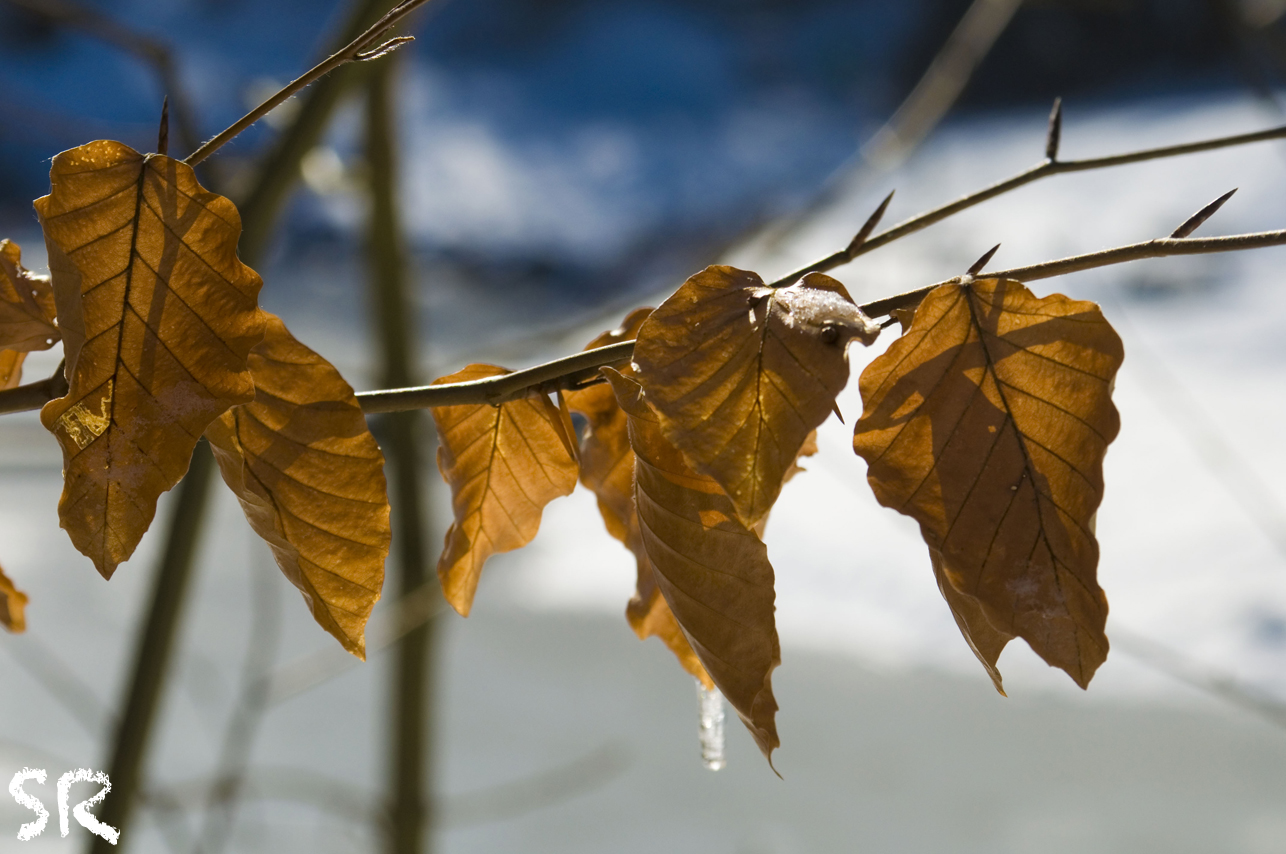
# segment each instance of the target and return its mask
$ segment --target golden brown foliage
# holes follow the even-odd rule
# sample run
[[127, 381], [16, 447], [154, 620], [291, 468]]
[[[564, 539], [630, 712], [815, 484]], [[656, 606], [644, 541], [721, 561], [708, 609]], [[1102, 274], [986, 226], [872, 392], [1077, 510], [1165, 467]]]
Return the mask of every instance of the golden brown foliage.
[[56, 313], [52, 287], [49, 278], [33, 275], [21, 265], [21, 251], [18, 245], [8, 240], [0, 240], [0, 349], [27, 352], [51, 348], [62, 336], [54, 320]]
[[32, 274], [21, 265], [21, 251], [18, 245], [8, 240], [0, 240], [0, 389], [14, 388], [21, 383], [23, 365], [27, 352], [47, 349], [60, 340], [61, 334], [55, 322], [55, 309], [52, 287], [48, 278]]
[[[496, 406], [484, 404], [441, 407], [432, 410], [440, 440], [437, 464], [452, 493], [454, 521], [446, 536], [445, 548], [437, 567], [446, 600], [463, 616], [469, 612], [484, 563], [492, 554], [509, 551], [527, 544], [537, 532], [544, 505], [573, 491], [578, 473], [574, 435], [567, 410], [554, 405], [546, 395], [533, 392], [525, 398]], [[507, 369], [489, 365], [472, 365], [435, 383], [460, 382], [505, 374]]]
[[694, 472], [662, 433], [659, 420], [636, 381], [608, 368], [603, 368], [629, 421], [629, 435], [635, 454], [635, 493], [643, 543], [654, 570], [655, 578], [681, 628], [712, 679], [737, 712], [767, 758], [780, 743], [775, 726], [776, 703], [771, 686], [771, 673], [781, 662], [774, 615], [774, 576], [763, 541], [740, 522], [729, 498], [712, 478]]
[[1000, 687], [995, 662], [1008, 637], [1022, 636], [1040, 656], [1085, 687], [1107, 654], [1106, 599], [1095, 578], [1099, 552], [1092, 523], [1103, 492], [1102, 461], [1120, 423], [1109, 394], [1123, 355], [1122, 343], [1095, 305], [1056, 295], [1038, 299], [1019, 281], [988, 279], [941, 286], [924, 299], [909, 330], [865, 370], [860, 381], [865, 411], [855, 430], [854, 449], [870, 464], [868, 479], [879, 501], [917, 519], [938, 571], [939, 581], [964, 633]]
[[[680, 629], [666, 601], [657, 587], [652, 568], [643, 547], [634, 500], [634, 454], [629, 442], [627, 418], [619, 406], [611, 386], [603, 382], [563, 393], [569, 410], [585, 416], [587, 424], [580, 452], [580, 481], [596, 495], [598, 506], [608, 532], [632, 552], [636, 560], [636, 590], [626, 609], [627, 620], [640, 639], [658, 636], [675, 655], [684, 668], [710, 689], [713, 683]], [[619, 328], [599, 335], [585, 349], [591, 349], [634, 338], [651, 309], [641, 308], [630, 313]]]
[[331, 364], [295, 339], [277, 316], [266, 313], [266, 337], [250, 353], [249, 364], [255, 384], [255, 400], [226, 411], [206, 431], [223, 477], [238, 498], [252, 528], [269, 544], [283, 573], [299, 589], [318, 623], [355, 655], [365, 658], [364, 626], [380, 594], [391, 535], [383, 455], [370, 432], [352, 389]]
[[246, 362], [251, 348], [263, 337], [263, 321], [255, 306], [261, 278], [236, 258], [241, 219], [231, 202], [200, 187], [190, 166], [162, 155], [142, 155], [119, 143], [101, 140], [61, 153], [52, 161], [50, 194], [35, 201], [49, 252], [54, 294], [65, 347], [69, 394], [44, 406], [41, 420], [63, 445], [65, 481], [58, 512], [76, 548], [91, 558], [105, 578], [130, 556], [154, 515], [157, 498], [185, 474], [194, 446], [209, 424], [232, 405], [249, 402], [255, 392]]
[[21, 633], [25, 631], [25, 607], [28, 601], [28, 597], [16, 588], [10, 579], [4, 573], [0, 568], [0, 624], [11, 633]]
[[640, 328], [634, 356], [639, 378], [666, 438], [680, 450], [695, 470], [714, 479], [729, 496], [742, 523], [752, 528], [770, 509], [807, 436], [831, 413], [836, 396], [848, 380], [847, 344], [854, 338], [870, 344], [880, 332], [850, 299], [840, 282], [817, 272], [786, 288], [768, 289], [757, 274], [725, 266], [713, 266], [692, 277], [648, 318]]

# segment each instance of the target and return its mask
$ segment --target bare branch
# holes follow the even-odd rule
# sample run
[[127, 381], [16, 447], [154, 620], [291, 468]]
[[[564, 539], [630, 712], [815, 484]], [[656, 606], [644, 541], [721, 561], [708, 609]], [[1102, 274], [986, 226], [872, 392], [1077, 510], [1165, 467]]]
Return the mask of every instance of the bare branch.
[[[187, 164], [195, 166], [292, 96], [335, 69], [350, 62], [373, 58], [381, 52], [388, 53], [399, 39], [394, 39], [375, 50], [370, 50], [376, 41], [390, 29], [429, 0], [404, 0], [345, 47], [321, 62], [267, 99], [225, 130], [201, 146], [184, 160]], [[370, 51], [371, 55], [363, 57], [362, 53]]]
[[1273, 140], [1286, 139], [1286, 125], [1271, 129], [1252, 133], [1221, 137], [1199, 142], [1144, 150], [1106, 157], [1069, 161], [1046, 160], [1024, 171], [991, 186], [962, 197], [950, 203], [910, 218], [870, 238], [850, 255], [846, 248], [789, 274], [774, 282], [773, 287], [788, 285], [809, 272], [825, 272], [848, 263], [858, 257], [930, 226], [977, 205], [1049, 176], [1118, 166]]
[[358, 398], [364, 411], [368, 413], [392, 412], [441, 406], [490, 403], [497, 404], [520, 398], [533, 391], [553, 391], [593, 375], [600, 367], [620, 364], [632, 358], [634, 340], [630, 340], [578, 353], [521, 371], [476, 381], [359, 393]]
[[[1161, 238], [1115, 248], [987, 274], [986, 278], [1007, 278], [1025, 282], [1049, 278], [1095, 268], [1144, 259], [1182, 255], [1209, 254], [1275, 246], [1286, 245], [1286, 230], [1273, 231], [1212, 238]], [[935, 284], [872, 302], [861, 307], [871, 317], [883, 316], [896, 309], [914, 307], [931, 291], [943, 285], [961, 282], [964, 277], [957, 277]]]

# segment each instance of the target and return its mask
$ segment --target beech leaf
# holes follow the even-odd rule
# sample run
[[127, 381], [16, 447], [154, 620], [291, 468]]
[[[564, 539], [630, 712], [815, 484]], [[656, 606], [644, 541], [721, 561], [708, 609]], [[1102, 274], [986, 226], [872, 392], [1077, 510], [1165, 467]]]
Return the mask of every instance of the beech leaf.
[[1103, 494], [1102, 462], [1119, 429], [1119, 417], [1109, 395], [1123, 356], [1122, 342], [1095, 304], [1056, 295], [1038, 298], [1017, 281], [985, 279], [938, 287], [921, 302], [910, 329], [864, 370], [860, 384], [865, 410], [855, 429], [854, 448], [869, 463], [868, 479], [879, 502], [915, 518], [938, 566], [937, 576], [960, 626], [999, 687], [995, 662], [1008, 637], [1022, 637], [1048, 664], [1061, 668], [1084, 688], [1109, 651], [1104, 630], [1108, 606], [1096, 577], [1099, 550], [1093, 520]]
[[21, 251], [18, 245], [8, 240], [0, 240], [0, 350], [27, 352], [48, 349], [61, 339], [61, 332], [55, 322], [55, 305], [52, 286], [48, 278], [32, 274], [21, 265]]
[[848, 380], [847, 344], [855, 338], [869, 345], [880, 330], [858, 309], [839, 282], [821, 273], [810, 274], [791, 287], [767, 288], [757, 274], [725, 266], [712, 266], [690, 278], [642, 324], [634, 352], [634, 363], [649, 403], [659, 416], [663, 435], [681, 451], [696, 471], [713, 478], [729, 496], [742, 523], [752, 528], [770, 509], [807, 436], [833, 411], [835, 399]]
[[739, 520], [730, 499], [713, 479], [690, 469], [682, 454], [664, 438], [657, 414], [649, 407], [642, 388], [635, 380], [609, 368], [603, 368], [629, 421], [629, 435], [635, 454], [635, 493], [643, 544], [654, 571], [654, 577], [681, 628], [712, 680], [731, 704], [771, 764], [771, 753], [780, 744], [775, 725], [776, 702], [771, 687], [771, 673], [782, 661], [775, 623], [774, 573], [762, 540]]
[[227, 410], [206, 431], [225, 482], [238, 498], [252, 529], [268, 543], [282, 572], [299, 589], [318, 623], [353, 654], [365, 658], [364, 627], [381, 591], [391, 535], [383, 457], [352, 389], [331, 364], [294, 338], [279, 318], [266, 312], [266, 337], [250, 353], [249, 364], [256, 388], [254, 401]]
[[161, 155], [142, 155], [118, 142], [98, 141], [61, 153], [53, 159], [50, 194], [34, 202], [45, 236], [66, 357], [67, 395], [44, 406], [41, 421], [57, 438], [64, 451], [64, 487], [59, 506], [61, 522], [77, 548], [92, 559], [104, 578], [130, 556], [154, 516], [158, 496], [183, 478], [196, 443], [211, 422], [231, 406], [253, 400], [254, 390], [246, 358], [263, 335], [263, 321], [255, 304], [262, 279], [236, 257], [241, 220], [231, 201], [202, 189], [189, 165]]
[[[655, 581], [651, 564], [643, 547], [634, 497], [634, 454], [629, 441], [627, 417], [618, 404], [612, 387], [606, 383], [600, 383], [563, 393], [568, 409], [584, 416], [587, 424], [580, 451], [580, 481], [596, 495], [599, 509], [609, 534], [623, 543], [636, 558], [636, 589], [626, 608], [627, 620], [640, 639], [658, 636], [674, 654], [685, 669], [710, 689], [714, 684], [688, 643]], [[639, 327], [652, 310], [644, 307], [631, 312], [619, 328], [599, 335], [585, 349], [592, 349], [635, 338]]]
[[[437, 569], [446, 599], [462, 616], [468, 616], [484, 563], [491, 555], [520, 548], [536, 536], [544, 506], [554, 499], [572, 493], [577, 480], [578, 468], [573, 428], [567, 410], [553, 404], [546, 395], [532, 391], [527, 397], [493, 406], [488, 404], [439, 407], [431, 410], [439, 435], [438, 466], [452, 493], [454, 518]], [[506, 368], [477, 364], [436, 380], [435, 384], [475, 380], [510, 373]]]
[[28, 597], [16, 588], [13, 583], [4, 573], [0, 567], [0, 624], [11, 633], [21, 633], [25, 631], [25, 607], [28, 602]]

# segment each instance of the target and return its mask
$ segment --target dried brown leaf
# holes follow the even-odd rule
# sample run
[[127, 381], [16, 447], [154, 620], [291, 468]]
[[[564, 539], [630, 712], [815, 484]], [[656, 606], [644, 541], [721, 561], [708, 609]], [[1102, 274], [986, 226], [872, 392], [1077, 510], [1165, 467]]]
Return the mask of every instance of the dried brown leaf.
[[1021, 282], [987, 279], [937, 288], [919, 305], [911, 329], [865, 369], [860, 382], [865, 411], [855, 430], [854, 448], [869, 464], [868, 479], [879, 501], [915, 518], [931, 551], [939, 554], [941, 585], [963, 631], [999, 686], [995, 660], [1008, 637], [1021, 636], [1047, 663], [1063, 669], [1083, 688], [1107, 656], [1106, 599], [1096, 580], [1098, 549], [1092, 522], [1103, 493], [1102, 463], [1108, 446], [1119, 430], [1119, 417], [1109, 395], [1124, 353], [1121, 342], [1094, 303], [1073, 301], [1059, 294], [1037, 299]]
[[41, 417], [64, 451], [64, 488], [59, 507], [61, 522], [77, 548], [91, 558], [105, 578], [130, 556], [154, 516], [157, 498], [185, 475], [196, 442], [212, 421], [233, 405], [249, 402], [255, 393], [246, 359], [263, 334], [263, 321], [255, 305], [262, 279], [236, 257], [241, 218], [230, 201], [201, 188], [190, 166], [162, 155], [142, 155], [119, 143], [100, 140], [60, 154], [52, 161], [50, 194], [34, 202], [45, 236], [66, 356], [67, 395], [44, 406]]
[[757, 274], [725, 266], [712, 266], [690, 278], [641, 326], [633, 356], [639, 379], [660, 419], [664, 436], [681, 451], [696, 471], [711, 477], [727, 492], [742, 522], [751, 528], [766, 514], [778, 496], [785, 475], [807, 437], [833, 410], [835, 397], [848, 381], [847, 344], [854, 338], [870, 344], [880, 331], [855, 305], [839, 282], [817, 272], [786, 288], [770, 289]]
[[238, 498], [252, 528], [268, 543], [282, 572], [299, 589], [318, 623], [353, 654], [365, 658], [364, 627], [381, 591], [390, 540], [389, 511], [382, 456], [351, 387], [330, 363], [295, 339], [277, 316], [266, 313], [266, 338], [250, 352], [249, 364], [256, 388], [254, 401], [228, 409], [206, 431], [225, 482]]
[[[468, 616], [484, 563], [493, 554], [510, 551], [527, 544], [537, 532], [543, 507], [555, 498], [572, 493], [578, 472], [573, 430], [566, 410], [554, 405], [546, 395], [532, 392], [528, 397], [498, 405], [468, 405], [439, 407], [432, 410], [439, 436], [438, 467], [452, 491], [454, 518], [437, 568], [446, 599], [461, 615]], [[435, 384], [475, 380], [510, 373], [505, 368], [476, 364], [437, 380]]]
[[49, 278], [33, 275], [21, 265], [21, 251], [19, 245], [8, 240], [0, 240], [0, 349], [27, 352], [48, 349], [61, 339], [61, 332], [55, 322], [55, 306], [52, 287]]
[[21, 384], [22, 369], [27, 353], [13, 350], [0, 350], [0, 390], [14, 388]]
[[4, 573], [0, 568], [0, 624], [11, 633], [21, 633], [25, 631], [25, 607], [28, 602], [28, 597], [16, 588], [11, 580]]
[[[599, 509], [609, 534], [623, 543], [636, 557], [636, 590], [626, 607], [627, 620], [640, 639], [658, 636], [675, 655], [686, 670], [710, 689], [713, 683], [683, 634], [656, 584], [651, 565], [643, 548], [633, 493], [634, 454], [629, 442], [627, 419], [617, 402], [611, 386], [605, 382], [562, 393], [568, 408], [584, 416], [587, 424], [580, 452], [580, 481], [596, 495]], [[635, 338], [640, 325], [653, 310], [644, 307], [631, 312], [619, 328], [599, 335], [585, 349], [592, 349]]]
[[630, 440], [635, 453], [635, 492], [643, 544], [654, 569], [654, 577], [688, 641], [716, 685], [737, 712], [767, 758], [780, 743], [774, 722], [777, 705], [772, 692], [771, 673], [780, 663], [780, 649], [775, 624], [774, 574], [762, 540], [740, 522], [729, 498], [712, 478], [695, 473], [662, 433], [658, 416], [650, 407], [638, 382], [609, 368], [603, 368], [629, 421]]

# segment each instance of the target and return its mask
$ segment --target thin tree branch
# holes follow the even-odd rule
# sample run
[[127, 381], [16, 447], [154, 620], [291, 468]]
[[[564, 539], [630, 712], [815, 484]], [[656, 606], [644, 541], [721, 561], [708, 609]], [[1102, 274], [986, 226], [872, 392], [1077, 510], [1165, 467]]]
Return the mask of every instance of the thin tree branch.
[[[292, 96], [335, 69], [350, 62], [363, 60], [362, 54], [372, 48], [377, 40], [404, 18], [430, 0], [405, 0], [382, 17], [377, 22], [342, 49], [321, 62], [271, 96], [232, 125], [201, 146], [184, 160], [187, 164], [195, 166]], [[367, 58], [376, 58], [388, 52], [386, 44]]]
[[[547, 393], [576, 386], [593, 379], [599, 367], [617, 365], [632, 359], [634, 339], [566, 356], [520, 371], [475, 381], [359, 392], [356, 397], [367, 415], [445, 406], [490, 404], [496, 405], [535, 393]], [[1095, 268], [1151, 258], [1217, 253], [1286, 245], [1286, 230], [1281, 230], [1208, 238], [1163, 238], [991, 273], [979, 273], [988, 278], [1009, 278], [1028, 282]], [[54, 397], [49, 392], [50, 379], [0, 392], [0, 413], [35, 410]], [[963, 276], [863, 304], [861, 310], [872, 318], [889, 315], [893, 310], [915, 306], [934, 288], [962, 281]]]
[[[531, 392], [547, 392], [570, 387], [589, 378], [598, 367], [623, 363], [632, 356], [634, 341], [630, 340], [565, 357], [521, 371], [481, 380], [404, 389], [395, 389], [358, 393], [358, 399], [366, 412], [388, 412], [402, 409], [471, 404], [497, 404], [522, 397]], [[1286, 245], [1286, 230], [1211, 238], [1159, 239], [983, 275], [987, 277], [1010, 278], [1026, 282], [1142, 259], [1181, 255], [1208, 254], [1273, 246]], [[960, 282], [962, 277], [955, 278], [865, 304], [860, 308], [870, 317], [886, 316], [896, 309], [916, 306], [929, 292], [942, 285]]]
[[1221, 137], [1198, 142], [1151, 149], [1097, 158], [1063, 161], [1048, 159], [1009, 178], [935, 209], [920, 214], [887, 229], [858, 244], [832, 254], [785, 276], [773, 283], [773, 287], [788, 285], [810, 272], [825, 272], [851, 262], [858, 257], [937, 223], [972, 207], [1047, 177], [1058, 175], [1126, 165], [1272, 140], [1286, 139], [1286, 125], [1275, 128], [1251, 133]]

